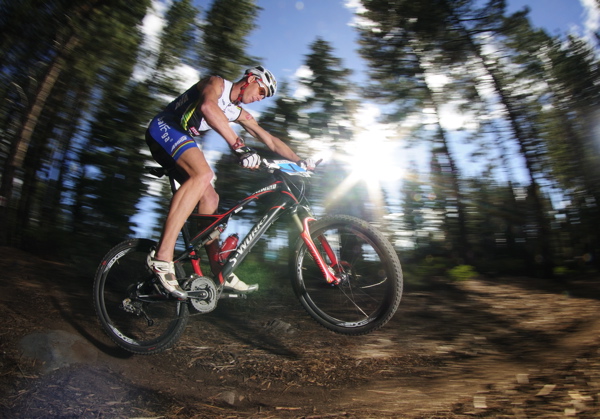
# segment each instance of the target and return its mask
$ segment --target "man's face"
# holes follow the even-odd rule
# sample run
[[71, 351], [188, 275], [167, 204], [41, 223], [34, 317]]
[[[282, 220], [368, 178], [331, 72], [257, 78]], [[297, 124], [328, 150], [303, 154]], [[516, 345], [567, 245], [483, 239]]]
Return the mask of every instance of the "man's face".
[[247, 103], [246, 104], [260, 101], [266, 97], [267, 88], [262, 82], [262, 81], [254, 76], [250, 76], [248, 79], [249, 85], [245, 90], [243, 96], [243, 103]]

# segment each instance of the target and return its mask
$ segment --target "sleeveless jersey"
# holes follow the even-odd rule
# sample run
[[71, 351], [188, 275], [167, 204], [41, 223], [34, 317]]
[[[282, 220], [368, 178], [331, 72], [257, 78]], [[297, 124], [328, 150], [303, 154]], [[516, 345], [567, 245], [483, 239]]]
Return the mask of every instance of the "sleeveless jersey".
[[[163, 113], [180, 122], [182, 128], [187, 131], [193, 136], [198, 136], [201, 131], [206, 131], [211, 129], [198, 109], [200, 98], [200, 92], [195, 84], [185, 92], [175, 99], [164, 109]], [[217, 102], [219, 107], [223, 112], [229, 121], [232, 122], [238, 119], [242, 111], [240, 107], [231, 102], [230, 97], [233, 83], [225, 79], [223, 92]]]

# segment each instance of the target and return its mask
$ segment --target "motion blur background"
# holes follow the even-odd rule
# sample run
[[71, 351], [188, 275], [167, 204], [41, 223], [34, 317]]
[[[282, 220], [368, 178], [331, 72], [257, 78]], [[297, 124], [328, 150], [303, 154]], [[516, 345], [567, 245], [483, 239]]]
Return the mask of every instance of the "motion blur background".
[[[492, 0], [348, 0], [344, 1], [244, 0], [189, 1], [55, 0], [0, 1], [0, 169], [0, 244], [36, 251], [81, 266], [93, 266], [110, 247], [129, 236], [157, 237], [170, 195], [165, 182], [149, 178], [143, 168], [152, 162], [143, 139], [146, 124], [165, 104], [203, 76], [216, 74], [237, 81], [247, 67], [261, 62], [279, 78], [278, 96], [247, 107], [265, 128], [291, 145], [301, 155], [325, 159], [311, 190], [311, 201], [318, 213], [332, 212], [353, 214], [379, 225], [398, 251], [409, 280], [442, 275], [457, 267], [470, 274], [560, 277], [596, 272], [600, 266], [600, 155], [599, 0], [510, 1]], [[204, 149], [215, 170], [217, 184], [224, 206], [261, 186], [267, 175], [247, 173], [234, 165], [222, 140], [212, 133], [203, 137]], [[252, 252], [261, 264], [284, 260], [288, 234], [284, 224]], [[232, 227], [243, 233], [249, 222], [241, 216]]]

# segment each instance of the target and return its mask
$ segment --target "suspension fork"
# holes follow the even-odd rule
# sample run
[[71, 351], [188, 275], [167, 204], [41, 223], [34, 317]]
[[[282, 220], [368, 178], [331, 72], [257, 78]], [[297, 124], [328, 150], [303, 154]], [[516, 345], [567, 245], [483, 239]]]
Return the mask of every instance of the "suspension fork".
[[299, 216], [295, 213], [293, 217], [301, 232], [300, 236], [306, 245], [310, 253], [328, 284], [337, 285], [341, 282], [341, 279], [336, 276], [331, 266], [334, 266], [338, 265], [337, 257], [325, 237], [320, 235], [318, 239], [331, 263], [330, 267], [326, 263], [311, 237], [309, 226], [309, 223], [317, 220], [315, 218], [308, 216], [301, 220]]

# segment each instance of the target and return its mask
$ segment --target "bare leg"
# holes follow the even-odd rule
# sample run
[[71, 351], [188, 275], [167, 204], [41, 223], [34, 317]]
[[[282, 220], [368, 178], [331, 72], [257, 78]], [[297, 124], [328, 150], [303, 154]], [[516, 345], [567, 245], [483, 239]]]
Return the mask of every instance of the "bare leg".
[[[214, 174], [207, 163], [203, 153], [196, 148], [186, 150], [177, 161], [178, 166], [188, 174], [189, 178], [176, 192], [173, 197], [170, 208], [159, 245], [154, 256], [155, 260], [171, 262], [173, 258], [174, 250], [177, 238], [185, 222], [198, 203], [200, 214], [213, 214], [218, 208], [218, 196], [211, 183]], [[248, 285], [232, 274], [227, 280], [225, 285], [239, 292], [252, 292], [258, 290], [258, 284]], [[207, 250], [211, 253], [218, 251], [218, 242], [214, 241]], [[186, 292], [178, 289], [171, 292], [175, 295], [182, 294]], [[216, 267], [211, 260], [211, 267], [214, 273]]]
[[213, 173], [206, 160], [203, 152], [195, 147], [184, 152], [176, 163], [189, 175], [189, 179], [182, 184], [173, 197], [162, 235], [155, 257], [157, 260], [172, 261], [177, 238], [185, 222], [198, 203], [200, 213], [213, 214], [218, 206], [218, 196], [210, 183], [213, 177]]

